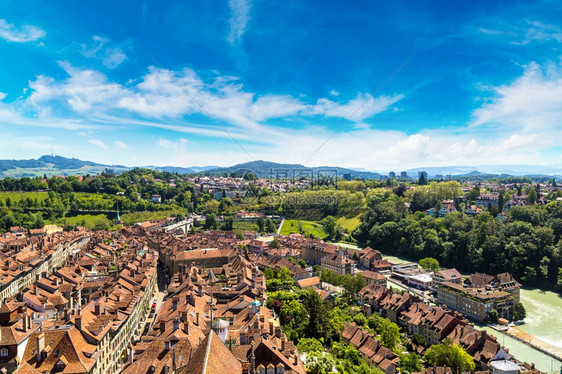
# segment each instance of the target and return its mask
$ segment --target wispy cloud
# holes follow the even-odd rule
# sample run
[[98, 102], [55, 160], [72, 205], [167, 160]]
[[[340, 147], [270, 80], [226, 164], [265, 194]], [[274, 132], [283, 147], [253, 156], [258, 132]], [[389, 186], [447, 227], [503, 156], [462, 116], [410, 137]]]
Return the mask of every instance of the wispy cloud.
[[89, 143], [103, 149], [108, 149], [108, 146], [102, 141], [98, 139], [89, 139], [88, 142]]
[[[562, 42], [562, 29], [557, 25], [550, 24], [535, 20], [525, 20], [503, 27], [496, 27], [492, 25], [488, 27], [477, 27], [478, 32], [489, 37], [504, 41], [506, 38], [511, 44], [524, 46], [533, 43]], [[495, 24], [496, 20], [493, 21]]]
[[113, 69], [117, 67], [127, 59], [127, 56], [121, 47], [109, 47], [108, 45], [109, 39], [99, 36], [93, 36], [91, 44], [81, 44], [82, 54], [86, 57], [99, 59], [103, 65], [111, 69]]
[[[114, 82], [99, 71], [74, 67], [66, 62], [60, 62], [69, 76], [60, 80], [41, 75], [29, 85], [32, 93], [17, 104], [0, 102], [0, 123], [61, 127], [75, 125], [79, 128], [96, 129], [88, 142], [111, 153], [116, 149], [131, 149], [127, 157], [160, 159], [159, 164], [166, 164], [172, 154], [183, 166], [197, 163], [214, 164], [229, 164], [248, 161], [247, 155], [243, 154], [220, 127], [208, 119], [200, 120], [209, 113], [256, 158], [285, 162], [289, 154], [292, 162], [306, 162], [310, 165], [335, 165], [370, 169], [415, 166], [432, 166], [455, 163], [460, 165], [486, 163], [492, 158], [498, 163], [529, 163], [541, 160], [537, 152], [555, 145], [556, 118], [562, 119], [561, 67], [553, 64], [542, 67], [534, 63], [526, 67], [523, 76], [505, 85], [488, 88], [491, 96], [473, 115], [472, 126], [407, 132], [371, 128], [368, 118], [395, 108], [405, 96], [401, 94], [390, 94], [374, 97], [366, 93], [358, 93], [352, 98], [335, 97], [312, 100], [304, 95], [294, 96], [271, 93], [261, 94], [247, 90], [237, 78], [219, 76], [215, 79], [204, 79], [193, 70], [169, 71], [152, 67], [144, 76], [132, 80], [126, 85]], [[111, 148], [95, 137], [95, 133], [123, 128], [163, 129], [187, 136], [173, 138], [158, 137], [154, 145], [168, 152], [138, 150], [134, 142], [113, 141]], [[338, 134], [310, 161], [305, 160], [333, 131], [323, 120], [332, 118], [338, 122], [351, 116], [354, 123]], [[227, 147], [218, 146], [209, 150], [198, 148], [198, 142], [187, 142], [193, 139], [216, 139]], [[277, 124], [278, 119], [293, 123], [289, 129]], [[535, 116], [543, 114], [544, 121], [534, 122]]]
[[0, 101], [4, 99], [7, 95], [6, 93], [2, 92], [0, 92]]
[[[29, 85], [33, 91], [27, 100], [36, 112], [47, 109], [52, 112], [68, 110], [82, 118], [89, 116], [99, 119], [103, 117], [123, 117], [120, 121], [126, 122], [136, 115], [148, 121], [142, 125], [150, 125], [150, 120], [157, 122], [175, 120], [175, 126], [187, 116], [197, 114], [206, 116], [210, 115], [231, 131], [242, 130], [246, 133], [249, 129], [255, 134], [260, 131], [262, 136], [266, 134], [273, 135], [266, 123], [272, 119], [320, 115], [325, 117], [348, 118], [353, 117], [353, 121], [362, 121], [388, 109], [402, 98], [402, 95], [372, 97], [368, 94], [359, 93], [355, 99], [339, 102], [327, 99], [320, 99], [315, 103], [307, 102], [304, 97], [272, 94], [259, 95], [253, 92], [246, 91], [239, 81], [231, 77], [227, 79], [222, 77], [209, 81], [204, 81], [192, 69], [184, 69], [179, 72], [153, 68], [134, 84], [125, 86], [111, 81], [103, 74], [96, 70], [76, 68], [67, 62], [60, 62], [61, 67], [65, 69], [69, 77], [60, 81], [41, 75]], [[213, 125], [216, 131], [219, 126]]]
[[184, 146], [188, 144], [188, 140], [184, 138], [180, 138], [176, 141], [169, 140], [164, 138], [159, 138], [157, 142], [157, 145], [164, 148], [171, 149], [176, 149], [186, 147]]
[[524, 74], [510, 83], [489, 88], [493, 95], [479, 108], [473, 112], [472, 126], [498, 126], [504, 129], [513, 129], [530, 133], [543, 132], [558, 127], [562, 120], [562, 64], [550, 63], [543, 66], [533, 62], [524, 67]]
[[130, 147], [129, 145], [123, 142], [118, 140], [119, 141], [115, 141], [114, 144], [118, 149], [129, 149]]
[[227, 39], [230, 44], [237, 44], [240, 42], [245, 31], [249, 20], [249, 14], [251, 6], [250, 0], [229, 0], [229, 5], [231, 12], [231, 17], [229, 21], [230, 26], [230, 30]]
[[562, 30], [559, 26], [555, 25], [547, 24], [534, 20], [536, 21], [528, 21], [528, 26], [524, 30], [524, 38], [519, 42], [513, 42], [516, 44], [528, 44], [534, 41], [540, 42], [551, 41], [562, 42]]
[[9, 24], [5, 19], [0, 19], [0, 38], [10, 42], [14, 42], [23, 43], [28, 42], [35, 41], [42, 38], [46, 36], [46, 32], [38, 26], [30, 25], [24, 25], [19, 28], [13, 24]]
[[337, 117], [357, 121], [362, 121], [373, 116], [378, 113], [385, 111], [404, 97], [402, 94], [391, 96], [382, 96], [375, 98], [368, 93], [366, 94], [359, 94], [356, 98], [351, 100], [346, 103], [339, 103], [326, 98], [319, 99], [316, 104], [312, 109], [313, 113], [323, 115], [329, 117]]

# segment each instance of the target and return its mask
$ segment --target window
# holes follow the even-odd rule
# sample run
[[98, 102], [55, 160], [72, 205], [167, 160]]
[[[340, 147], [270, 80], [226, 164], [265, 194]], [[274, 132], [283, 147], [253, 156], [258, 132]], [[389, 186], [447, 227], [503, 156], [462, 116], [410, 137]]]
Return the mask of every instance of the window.
[[8, 357], [9, 353], [8, 349], [4, 347], [0, 349], [0, 357]]

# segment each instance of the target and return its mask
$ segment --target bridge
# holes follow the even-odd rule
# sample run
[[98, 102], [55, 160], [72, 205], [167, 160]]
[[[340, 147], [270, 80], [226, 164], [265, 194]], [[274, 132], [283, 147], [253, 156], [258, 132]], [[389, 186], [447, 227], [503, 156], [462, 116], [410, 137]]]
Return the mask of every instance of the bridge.
[[164, 228], [166, 232], [177, 232], [179, 231], [183, 233], [188, 233], [191, 228], [193, 224], [194, 219], [191, 217], [189, 218], [181, 221], [168, 226]]

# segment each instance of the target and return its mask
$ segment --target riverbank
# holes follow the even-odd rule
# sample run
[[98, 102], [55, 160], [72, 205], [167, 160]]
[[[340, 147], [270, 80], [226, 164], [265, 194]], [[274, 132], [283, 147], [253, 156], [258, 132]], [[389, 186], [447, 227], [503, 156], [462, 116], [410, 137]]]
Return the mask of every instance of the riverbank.
[[509, 350], [509, 354], [512, 355], [521, 362], [534, 363], [536, 368], [542, 372], [553, 373], [559, 373], [559, 370], [562, 365], [562, 361], [558, 360], [535, 348], [530, 346], [526, 343], [511, 336], [496, 330], [488, 326], [485, 326], [478, 323], [474, 323], [477, 328], [487, 331], [490, 335], [495, 337], [501, 345]]
[[505, 333], [509, 335], [515, 339], [525, 343], [562, 362], [562, 347], [554, 346], [536, 337], [524, 332], [520, 330], [516, 327], [510, 327]]

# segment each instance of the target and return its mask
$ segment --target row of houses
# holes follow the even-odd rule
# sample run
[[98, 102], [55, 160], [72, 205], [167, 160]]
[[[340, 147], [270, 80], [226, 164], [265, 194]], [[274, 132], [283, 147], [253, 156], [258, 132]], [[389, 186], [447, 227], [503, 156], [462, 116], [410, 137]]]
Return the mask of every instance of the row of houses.
[[98, 232], [90, 235], [90, 241], [84, 248], [75, 250], [64, 262], [63, 266], [56, 269], [51, 274], [45, 273], [5, 304], [6, 318], [2, 319], [3, 329], [21, 330], [18, 336], [26, 336], [16, 342], [7, 335], [0, 336], [0, 353], [4, 348], [9, 354], [0, 357], [0, 367], [15, 373], [71, 372], [76, 373], [117, 373], [122, 364], [121, 355], [132, 341], [141, 335], [140, 324], [146, 317], [157, 288], [157, 253], [150, 251], [142, 240], [126, 239], [119, 233]]
[[[460, 313], [444, 307], [430, 305], [424, 302], [418, 297], [405, 292], [396, 292], [384, 286], [372, 284], [364, 287], [359, 293], [362, 303], [362, 311], [366, 316], [376, 313], [402, 326], [408, 335], [419, 334], [423, 336], [429, 345], [437, 344], [449, 338], [453, 343], [462, 346], [473, 358], [479, 370], [492, 370], [492, 362], [498, 360], [508, 360], [515, 361], [503, 347], [498, 343], [496, 338], [487, 334], [485, 330], [478, 330]], [[426, 347], [416, 347], [420, 354], [424, 353]]]
[[84, 230], [80, 230], [69, 232], [56, 232], [46, 236], [44, 230], [38, 234], [27, 235], [15, 229], [15, 233], [7, 233], [0, 237], [0, 303], [16, 295], [43, 275], [50, 274], [64, 263], [69, 254], [80, 249], [88, 242], [90, 234]]
[[356, 348], [367, 363], [380, 369], [386, 374], [394, 374], [397, 372], [400, 362], [400, 358], [391, 350], [385, 347], [375, 338], [374, 334], [368, 332], [353, 324], [345, 323], [342, 335], [343, 340]]
[[258, 267], [246, 253], [239, 252], [225, 264], [217, 267], [199, 267], [194, 264], [181, 266], [171, 279], [167, 296], [153, 324], [147, 326], [142, 337], [130, 348], [127, 366], [122, 370], [123, 374], [157, 373], [270, 374], [306, 374], [294, 343], [288, 340], [269, 309], [265, 308], [265, 279]]

